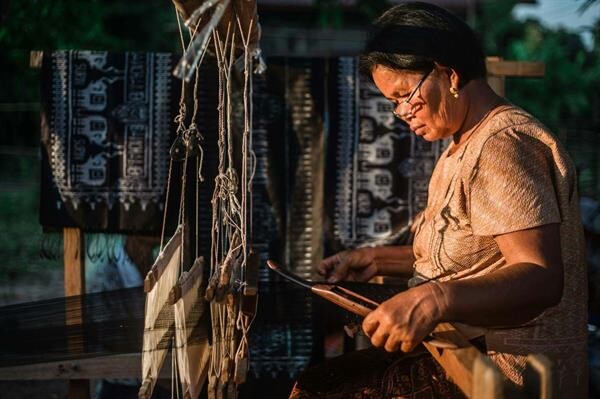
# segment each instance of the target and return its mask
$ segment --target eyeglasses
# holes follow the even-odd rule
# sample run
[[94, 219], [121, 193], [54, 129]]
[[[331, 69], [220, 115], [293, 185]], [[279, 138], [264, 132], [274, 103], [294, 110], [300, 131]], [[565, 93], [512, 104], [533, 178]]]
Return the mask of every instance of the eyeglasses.
[[[406, 104], [413, 106], [410, 102], [415, 95], [419, 90], [421, 86], [434, 69], [430, 69], [429, 71], [424, 74], [415, 87], [410, 93], [406, 99], [401, 102], [401, 103]], [[394, 104], [393, 114], [398, 118], [402, 119], [401, 115], [396, 112], [396, 110], [399, 104]]]

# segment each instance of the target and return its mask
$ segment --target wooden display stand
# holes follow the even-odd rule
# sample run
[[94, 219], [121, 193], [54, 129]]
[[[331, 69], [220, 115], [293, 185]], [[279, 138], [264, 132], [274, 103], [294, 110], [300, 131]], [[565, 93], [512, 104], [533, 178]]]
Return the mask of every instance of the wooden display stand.
[[543, 77], [545, 74], [545, 63], [539, 62], [505, 61], [500, 57], [486, 57], [486, 66], [488, 75], [487, 80], [491, 88], [499, 95], [504, 96], [505, 94], [505, 77]]

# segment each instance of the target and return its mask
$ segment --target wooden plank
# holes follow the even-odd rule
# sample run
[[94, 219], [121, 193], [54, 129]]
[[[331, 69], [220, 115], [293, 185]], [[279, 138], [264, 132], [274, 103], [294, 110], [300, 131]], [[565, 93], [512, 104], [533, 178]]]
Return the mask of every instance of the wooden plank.
[[516, 398], [516, 387], [505, 378], [489, 357], [478, 350], [450, 323], [440, 323], [431, 335], [454, 343], [459, 347], [455, 349], [445, 349], [437, 347], [425, 342], [423, 344], [442, 367], [455, 384], [460, 388], [467, 397], [481, 399], [500, 399], [504, 397]]
[[455, 349], [445, 349], [433, 346], [425, 341], [423, 344], [442, 367], [455, 384], [459, 387], [468, 398], [485, 399], [497, 399], [508, 398], [515, 399], [524, 398], [523, 393], [519, 391], [518, 387], [504, 376], [487, 355], [480, 352], [450, 323], [442, 323], [437, 326], [432, 335], [441, 339], [455, 343], [459, 347]]
[[[132, 353], [92, 358], [52, 362], [0, 368], [0, 380], [36, 380], [69, 379], [83, 380], [103, 378], [139, 378], [141, 367], [141, 353]], [[160, 378], [171, 378], [171, 362], [165, 362], [160, 374]]]
[[545, 74], [545, 64], [541, 62], [505, 61], [500, 57], [486, 57], [487, 81], [490, 86], [498, 95], [503, 96], [505, 95], [505, 79], [507, 76], [518, 77], [543, 77]]
[[494, 364], [489, 357], [483, 355], [476, 358], [473, 365], [473, 380], [472, 397], [479, 399], [499, 399], [504, 397], [504, 391], [503, 387], [504, 383], [504, 377]]
[[551, 399], [557, 397], [557, 380], [554, 375], [553, 363], [551, 361], [548, 357], [542, 354], [531, 354], [527, 356], [527, 366], [524, 375], [525, 394], [529, 397], [543, 399]]
[[493, 69], [493, 66], [503, 61], [500, 57], [486, 57], [486, 66], [488, 73], [487, 78], [487, 82], [494, 92], [500, 96], [505, 96], [505, 77], [500, 75], [495, 75], [490, 72], [490, 68]]
[[458, 349], [444, 349], [433, 346], [426, 342], [422, 342], [426, 348], [444, 369], [453, 382], [463, 391], [467, 397], [472, 397], [473, 389], [473, 371], [476, 360], [485, 355], [481, 353], [462, 336], [453, 326], [448, 323], [442, 323], [437, 326], [432, 335], [451, 341], [457, 345]]
[[505, 61], [497, 57], [486, 57], [486, 64], [488, 75], [501, 76], [526, 77], [543, 77], [545, 74], [545, 64], [541, 62]]

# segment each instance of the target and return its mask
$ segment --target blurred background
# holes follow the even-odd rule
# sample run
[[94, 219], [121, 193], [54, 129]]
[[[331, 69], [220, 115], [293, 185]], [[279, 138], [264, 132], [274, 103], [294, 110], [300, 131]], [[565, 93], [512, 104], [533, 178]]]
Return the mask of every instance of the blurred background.
[[[0, 305], [57, 297], [63, 295], [62, 239], [59, 233], [43, 233], [38, 218], [40, 166], [40, 89], [39, 70], [30, 68], [30, 50], [76, 49], [120, 51], [151, 51], [180, 52], [175, 12], [169, 0], [0, 0]], [[600, 302], [593, 293], [600, 285], [600, 236], [600, 0], [437, 0], [432, 2], [447, 8], [464, 18], [480, 35], [486, 54], [510, 60], [541, 61], [546, 65], [545, 78], [506, 78], [506, 97], [532, 113], [552, 129], [566, 146], [578, 168], [582, 213], [586, 230], [590, 276], [590, 360], [593, 370], [600, 370], [600, 353], [595, 326], [600, 324]], [[263, 33], [261, 44], [265, 56], [329, 56], [356, 55], [362, 47], [368, 23], [395, 2], [382, 0], [257, 0]]]

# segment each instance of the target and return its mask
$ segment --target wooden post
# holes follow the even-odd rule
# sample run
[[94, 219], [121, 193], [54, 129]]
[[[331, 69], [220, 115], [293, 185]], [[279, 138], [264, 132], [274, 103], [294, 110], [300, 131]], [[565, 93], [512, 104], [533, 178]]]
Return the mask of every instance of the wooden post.
[[78, 228], [64, 228], [63, 232], [64, 242], [64, 286], [65, 296], [81, 295], [85, 293], [84, 239], [83, 232]]
[[426, 348], [442, 367], [446, 373], [452, 380], [463, 392], [468, 398], [475, 398], [474, 394], [474, 367], [479, 358], [486, 356], [481, 353], [458, 331], [449, 323], [440, 323], [434, 330], [433, 336], [456, 344], [459, 347], [455, 349], [444, 349], [436, 347], [426, 342], [422, 342]]
[[[133, 353], [69, 360], [62, 360], [43, 363], [28, 364], [6, 367], [0, 367], [0, 381], [25, 380], [29, 381], [36, 380], [82, 380], [107, 378], [116, 379], [139, 379], [141, 367], [141, 353]], [[165, 380], [172, 377], [171, 362], [165, 362], [158, 377]], [[166, 356], [172, 356], [171, 352]]]
[[473, 367], [473, 377], [472, 398], [481, 399], [499, 399], [504, 397], [504, 391], [503, 387], [504, 383], [504, 377], [489, 357], [481, 354], [475, 359]]
[[553, 364], [547, 356], [540, 354], [531, 354], [527, 356], [527, 366], [524, 375], [524, 380], [525, 392], [528, 397], [543, 399], [551, 399], [557, 397], [557, 389], [556, 385], [557, 381], [553, 373]]
[[[64, 289], [65, 297], [74, 296], [85, 294], [84, 242], [83, 233], [80, 228], [63, 228], [64, 252]], [[83, 307], [83, 301], [65, 298], [65, 324], [70, 333], [70, 326], [82, 326], [84, 318]], [[89, 398], [89, 380], [74, 379], [69, 381], [68, 399], [85, 399]], [[42, 65], [43, 55], [43, 51], [30, 51], [30, 67], [34, 69], [40, 69]], [[74, 339], [68, 335], [68, 350], [72, 353], [83, 352], [85, 349], [81, 340]]]
[[500, 57], [486, 57], [486, 66], [488, 74], [487, 79], [489, 85], [498, 95], [505, 96], [505, 79], [507, 76], [520, 77], [543, 77], [545, 74], [545, 64], [541, 62], [505, 61]]
[[[63, 228], [64, 248], [64, 286], [66, 306], [65, 311], [66, 319], [65, 321], [68, 332], [68, 340], [67, 344], [69, 353], [83, 353], [85, 350], [84, 343], [81, 339], [77, 339], [82, 332], [82, 326], [84, 319], [84, 304], [82, 299], [68, 298], [72, 296], [79, 296], [85, 294], [85, 255], [84, 236], [82, 230], [78, 228]], [[85, 399], [89, 398], [89, 380], [75, 379], [69, 381], [68, 399]]]

